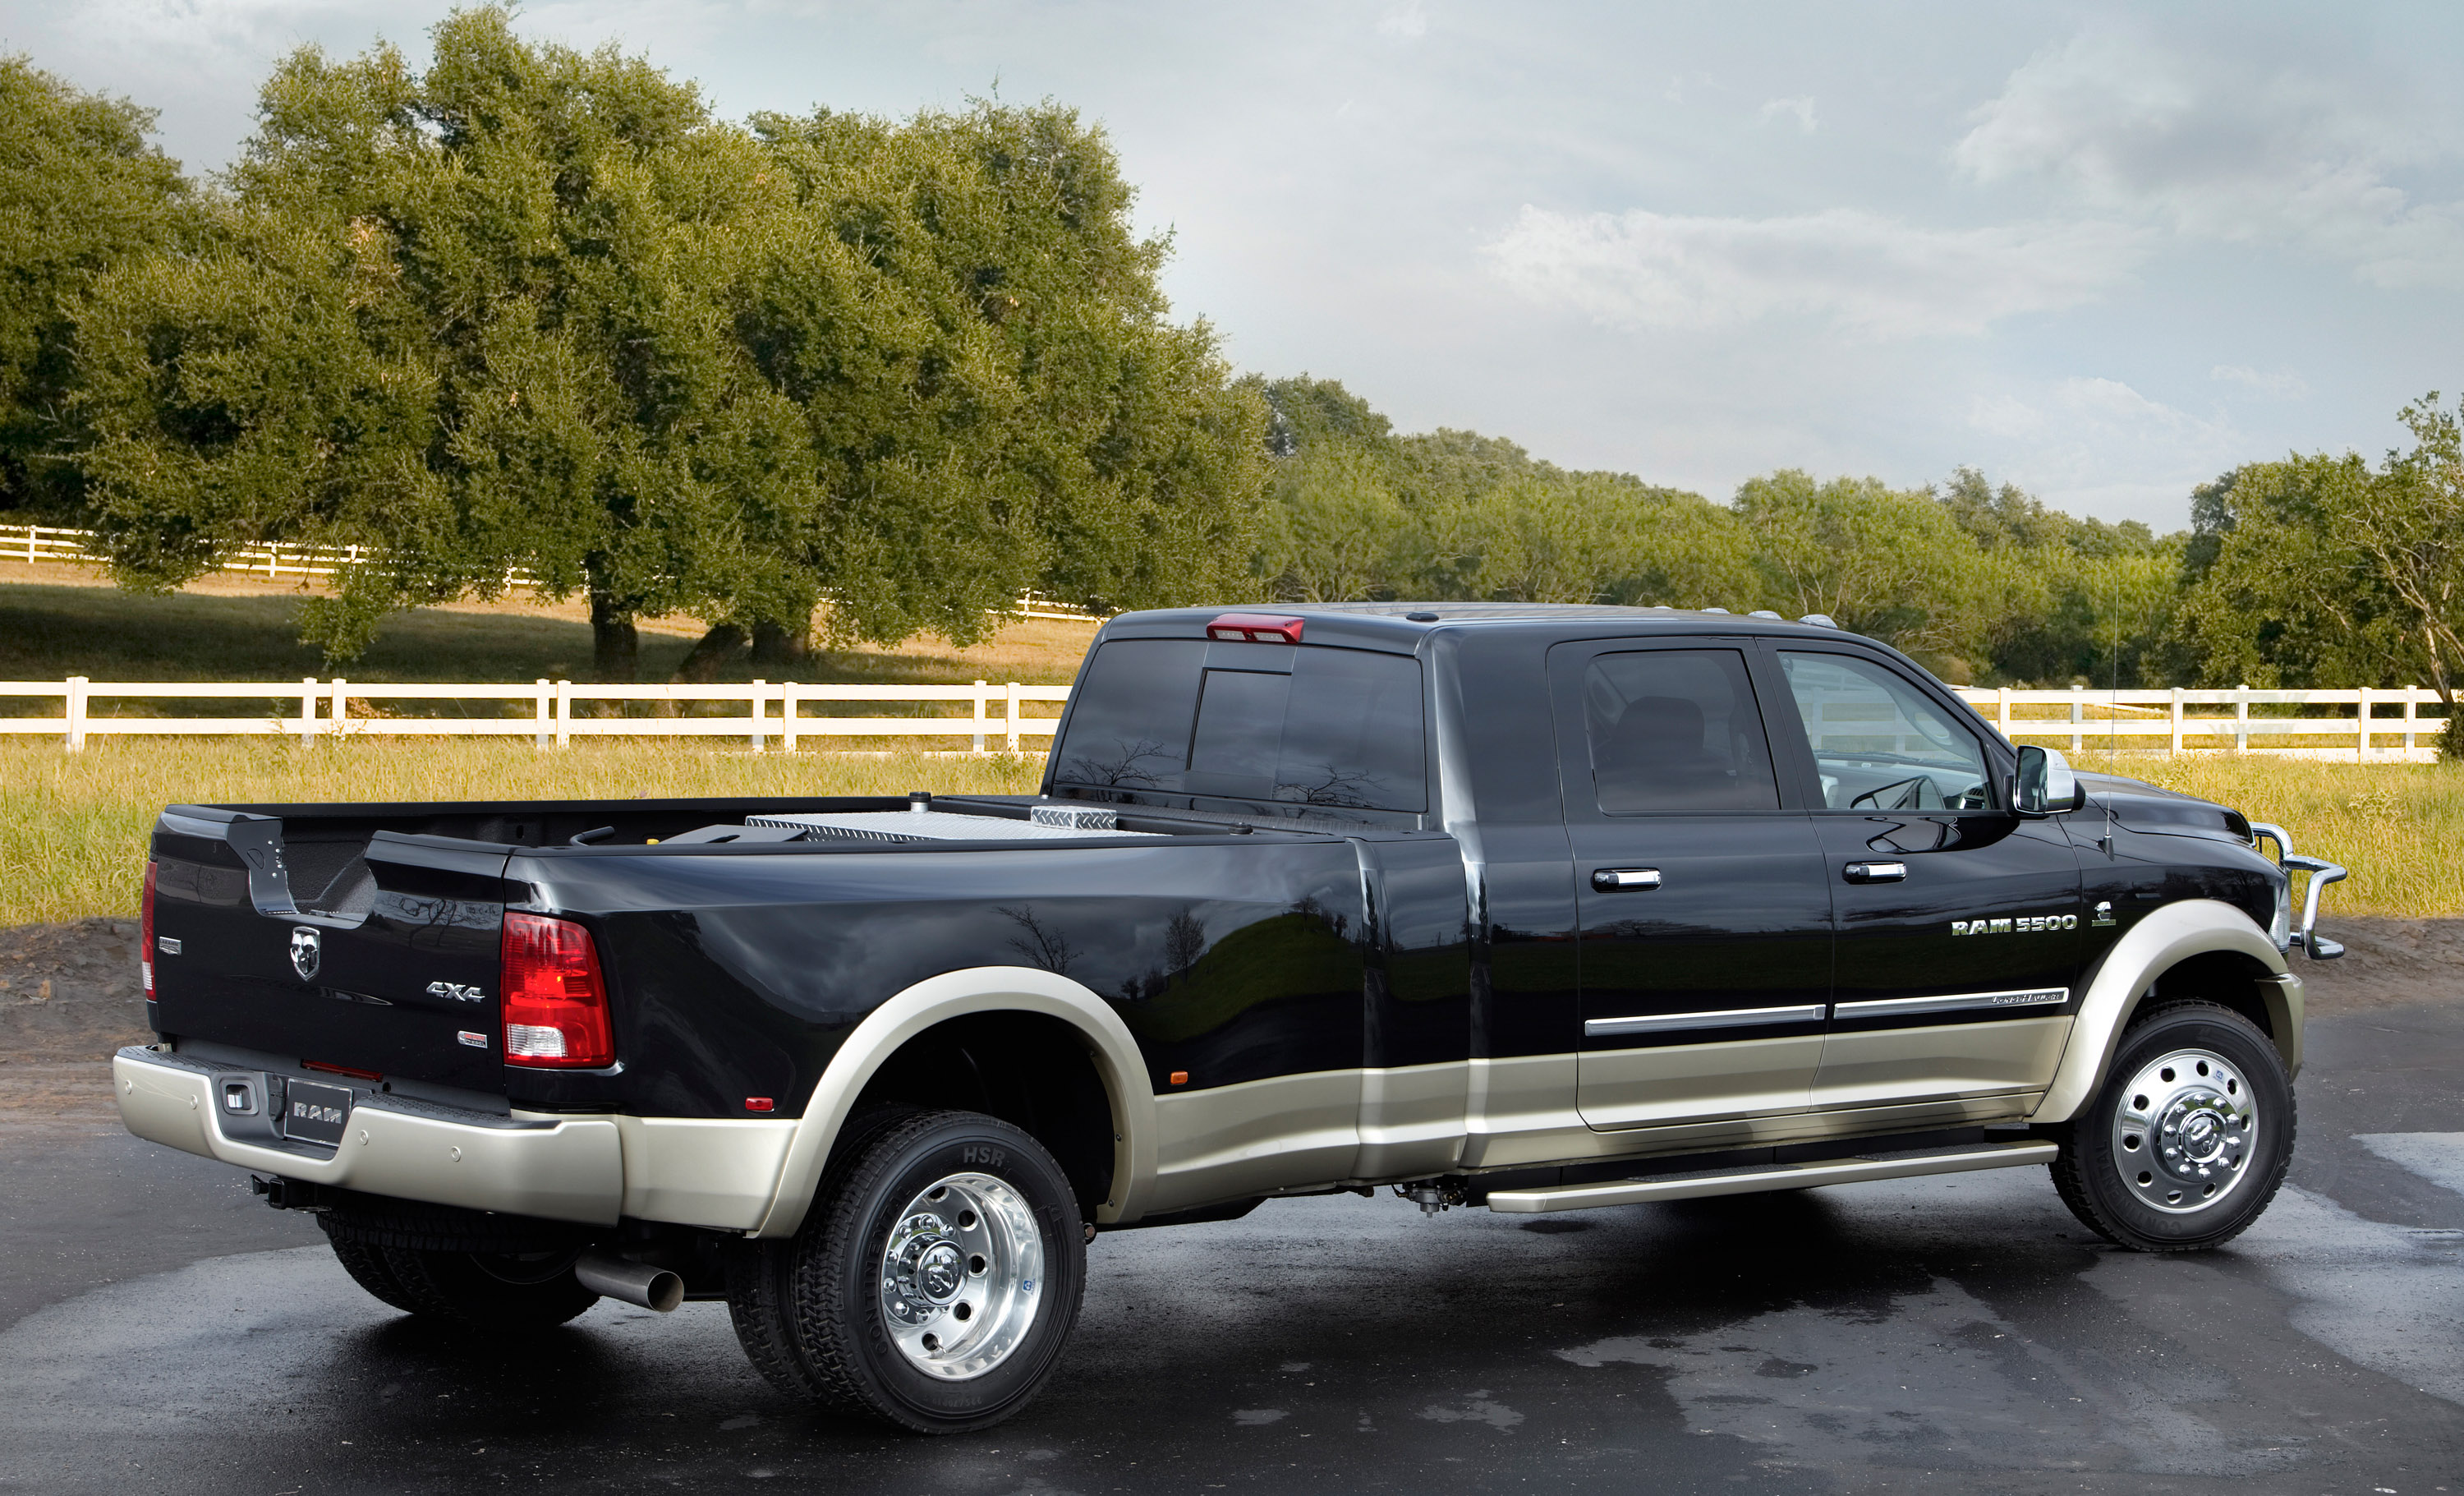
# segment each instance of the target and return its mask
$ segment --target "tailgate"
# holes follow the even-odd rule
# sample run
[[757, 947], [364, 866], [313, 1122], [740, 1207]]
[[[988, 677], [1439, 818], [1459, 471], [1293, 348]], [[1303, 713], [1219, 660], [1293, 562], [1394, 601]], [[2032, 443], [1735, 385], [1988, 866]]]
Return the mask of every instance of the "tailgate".
[[443, 837], [286, 825], [281, 818], [199, 806], [173, 806], [158, 820], [153, 839], [155, 885], [154, 1028], [169, 1037], [226, 1045], [363, 1073], [502, 1094], [498, 945], [509, 889], [502, 876], [511, 848]]

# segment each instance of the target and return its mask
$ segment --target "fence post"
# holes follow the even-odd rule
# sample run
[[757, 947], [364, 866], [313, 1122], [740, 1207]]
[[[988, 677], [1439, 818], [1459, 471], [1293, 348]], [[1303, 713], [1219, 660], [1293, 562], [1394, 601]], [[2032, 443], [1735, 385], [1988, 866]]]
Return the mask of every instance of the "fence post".
[[81, 751], [85, 747], [88, 678], [81, 676], [67, 677], [64, 711], [66, 720], [65, 746], [68, 751]]
[[754, 753], [765, 752], [766, 729], [766, 681], [757, 678], [751, 684], [749, 707], [751, 720], [750, 746]]
[[330, 730], [336, 734], [344, 733], [347, 723], [347, 711], [346, 707], [347, 684], [345, 678], [336, 677], [331, 682]]
[[555, 747], [561, 751], [569, 746], [571, 713], [571, 681], [560, 679], [556, 684]]
[[2076, 756], [2083, 751], [2083, 725], [2084, 687], [2073, 686], [2069, 715], [2072, 726], [2070, 752]]
[[2403, 741], [2409, 757], [2416, 745], [2416, 731], [2419, 687], [2415, 685], [2409, 685], [2405, 690], [2404, 726]]
[[2235, 752], [2237, 756], [2248, 752], [2249, 687], [2244, 683], [2235, 688], [2234, 701], [2235, 713]]
[[799, 748], [798, 720], [798, 683], [791, 681], [784, 684], [781, 694], [781, 744], [783, 752], [794, 753]]
[[972, 751], [979, 755], [986, 751], [986, 727], [987, 683], [979, 679], [974, 682]]
[[2370, 750], [2372, 697], [2372, 689], [2365, 686], [2357, 689], [2357, 762], [2365, 760]]
[[543, 677], [535, 679], [535, 749], [545, 749], [551, 745], [551, 682]]
[[2184, 753], [2184, 688], [2176, 687], [2171, 689], [2170, 713], [2170, 741], [2168, 757], [2178, 758]]
[[37, 541], [40, 528], [30, 524], [27, 531], [27, 560], [30, 565], [37, 560]]
[[300, 731], [303, 740], [312, 739], [319, 734], [317, 710], [320, 693], [317, 677], [303, 677], [301, 701]]
[[1005, 726], [1007, 751], [1014, 754], [1020, 751], [1021, 745], [1020, 722], [1021, 713], [1020, 684], [1013, 681], [1006, 684]]

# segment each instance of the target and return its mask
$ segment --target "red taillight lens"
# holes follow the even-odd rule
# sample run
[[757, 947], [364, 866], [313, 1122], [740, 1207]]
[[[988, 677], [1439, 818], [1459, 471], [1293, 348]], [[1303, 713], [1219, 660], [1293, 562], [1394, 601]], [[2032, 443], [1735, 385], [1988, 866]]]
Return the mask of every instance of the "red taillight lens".
[[156, 990], [154, 958], [156, 951], [156, 866], [150, 859], [144, 869], [141, 919], [141, 973], [143, 995], [148, 1001], [154, 999]]
[[615, 1057], [605, 985], [593, 940], [585, 928], [562, 919], [508, 912], [502, 933], [500, 974], [506, 1063], [524, 1067], [595, 1068], [613, 1064]]
[[1242, 613], [1227, 613], [1209, 622], [1206, 631], [1208, 638], [1229, 642], [1249, 642], [1298, 645], [1302, 638], [1304, 620], [1296, 617]]

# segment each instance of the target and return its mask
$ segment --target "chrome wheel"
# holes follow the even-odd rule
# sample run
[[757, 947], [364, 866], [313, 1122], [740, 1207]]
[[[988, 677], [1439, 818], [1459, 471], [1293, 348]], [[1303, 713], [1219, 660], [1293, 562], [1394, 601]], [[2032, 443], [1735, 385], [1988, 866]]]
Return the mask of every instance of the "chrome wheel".
[[891, 1337], [908, 1361], [930, 1375], [955, 1381], [979, 1376], [1000, 1365], [1023, 1340], [1036, 1319], [1045, 1285], [1045, 1243], [1024, 1198], [1003, 1180], [981, 1173], [959, 1173], [939, 1179], [908, 1201], [889, 1234], [879, 1272], [880, 1302]]
[[2139, 1201], [2162, 1213], [2187, 1215], [2212, 1208], [2232, 1194], [2244, 1177], [2257, 1134], [2259, 1119], [2252, 1089], [2239, 1067], [2210, 1049], [2187, 1048], [2164, 1054], [2139, 1069], [2121, 1092], [2112, 1126], [2112, 1160], [2125, 1186]]

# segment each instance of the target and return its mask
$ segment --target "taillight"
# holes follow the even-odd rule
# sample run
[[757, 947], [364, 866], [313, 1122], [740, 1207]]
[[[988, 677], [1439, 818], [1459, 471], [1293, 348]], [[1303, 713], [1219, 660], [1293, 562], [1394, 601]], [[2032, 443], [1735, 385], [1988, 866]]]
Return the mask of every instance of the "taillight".
[[156, 953], [156, 865], [150, 859], [144, 868], [141, 920], [141, 973], [143, 991], [146, 1001], [154, 1001], [156, 989], [154, 957]]
[[506, 1063], [526, 1067], [593, 1068], [610, 1066], [615, 1058], [605, 983], [589, 931], [570, 921], [526, 913], [507, 913], [501, 941], [500, 978]]
[[1296, 645], [1301, 642], [1305, 620], [1297, 617], [1243, 613], [1226, 613], [1208, 623], [1206, 633], [1210, 639], [1231, 642], [1249, 642]]

